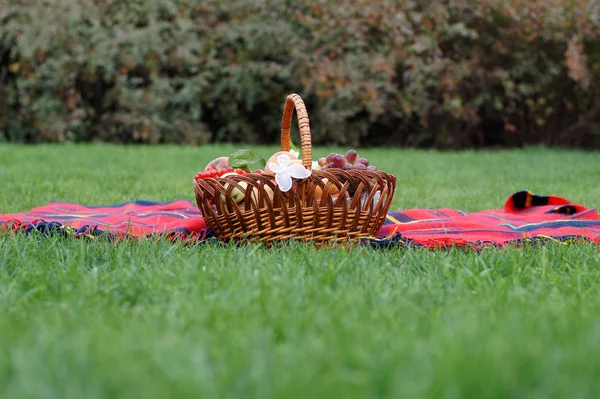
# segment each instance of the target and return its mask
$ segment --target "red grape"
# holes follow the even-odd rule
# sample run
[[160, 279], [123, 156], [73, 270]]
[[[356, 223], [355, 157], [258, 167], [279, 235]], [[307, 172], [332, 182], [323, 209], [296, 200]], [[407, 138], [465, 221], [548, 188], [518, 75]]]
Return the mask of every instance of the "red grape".
[[328, 164], [332, 162], [333, 162], [333, 158], [337, 155], [339, 154], [334, 153], [330, 153], [326, 158], [326, 163]]
[[340, 154], [336, 154], [333, 159], [334, 166], [337, 168], [342, 168], [346, 165], [347, 161], [345, 157], [344, 156]]
[[358, 156], [357, 152], [354, 150], [350, 150], [346, 153], [346, 157], [349, 163], [354, 164]]
[[336, 168], [339, 169], [348, 170], [352, 169], [361, 170], [375, 171], [378, 169], [374, 166], [370, 166], [368, 160], [359, 156], [357, 152], [351, 149], [347, 151], [345, 156], [338, 153], [331, 153], [325, 158], [319, 158], [318, 163], [322, 169]]
[[360, 157], [362, 158], [358, 158], [355, 162], [355, 164], [358, 163], [363, 164], [363, 165], [368, 167], [369, 165], [369, 161], [367, 159]]

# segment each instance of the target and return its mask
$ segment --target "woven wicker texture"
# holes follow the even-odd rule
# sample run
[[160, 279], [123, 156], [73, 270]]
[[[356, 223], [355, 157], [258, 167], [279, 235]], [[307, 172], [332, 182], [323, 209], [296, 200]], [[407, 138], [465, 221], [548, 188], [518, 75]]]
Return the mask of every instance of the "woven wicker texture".
[[[277, 240], [295, 239], [322, 242], [354, 241], [360, 238], [373, 236], [383, 223], [392, 201], [397, 178], [382, 171], [346, 170], [330, 168], [326, 170], [314, 170], [308, 178], [300, 181], [294, 180], [292, 189], [287, 192], [281, 192], [275, 182], [274, 176], [252, 173], [241, 175], [234, 174], [218, 178], [194, 180], [194, 189], [197, 204], [208, 226], [222, 239], [239, 238], [249, 241], [271, 242]], [[290, 151], [290, 136], [293, 114], [296, 109], [301, 140], [302, 164], [309, 170], [312, 165], [312, 147], [308, 114], [302, 99], [296, 93], [287, 97], [282, 120], [281, 139], [281, 151]]]

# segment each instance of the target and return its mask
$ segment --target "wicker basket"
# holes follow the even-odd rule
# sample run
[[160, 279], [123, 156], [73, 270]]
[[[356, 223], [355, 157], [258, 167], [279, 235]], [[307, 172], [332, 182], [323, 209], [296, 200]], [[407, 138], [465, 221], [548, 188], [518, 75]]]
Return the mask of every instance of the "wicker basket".
[[[283, 193], [276, 184], [273, 176], [251, 173], [240, 175], [230, 175], [214, 179], [194, 180], [194, 190], [197, 204], [208, 226], [221, 239], [244, 239], [249, 241], [270, 242], [276, 240], [296, 239], [324, 242], [354, 241], [364, 237], [373, 236], [382, 225], [391, 204], [396, 184], [396, 177], [381, 171], [349, 170], [331, 168], [326, 170], [313, 170], [309, 177], [299, 181], [294, 179], [292, 189]], [[311, 171], [312, 161], [311, 137], [307, 110], [300, 96], [293, 94], [287, 97], [282, 120], [281, 139], [281, 151], [290, 151], [290, 132], [294, 108], [297, 114], [301, 140], [303, 166]], [[234, 189], [238, 195], [236, 204], [233, 194]]]

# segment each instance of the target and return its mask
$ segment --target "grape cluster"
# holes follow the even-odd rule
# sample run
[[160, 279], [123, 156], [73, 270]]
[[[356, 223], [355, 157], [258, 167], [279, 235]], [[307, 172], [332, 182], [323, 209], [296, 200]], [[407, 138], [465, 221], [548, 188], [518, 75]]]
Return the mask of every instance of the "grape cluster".
[[330, 153], [327, 157], [323, 157], [318, 160], [318, 163], [322, 170], [333, 168], [337, 168], [345, 170], [355, 169], [360, 170], [376, 171], [378, 169], [374, 166], [369, 164], [368, 160], [359, 156], [355, 150], [349, 150], [345, 155], [334, 153]]

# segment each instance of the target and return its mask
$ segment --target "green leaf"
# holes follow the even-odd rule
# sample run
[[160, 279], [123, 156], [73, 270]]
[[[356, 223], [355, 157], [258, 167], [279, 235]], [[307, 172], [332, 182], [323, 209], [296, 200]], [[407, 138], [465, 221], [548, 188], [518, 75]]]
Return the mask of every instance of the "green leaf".
[[228, 162], [230, 167], [234, 168], [238, 168], [248, 172], [252, 172], [258, 169], [264, 169], [266, 165], [265, 159], [257, 155], [253, 152], [249, 150], [238, 150], [231, 155]]

